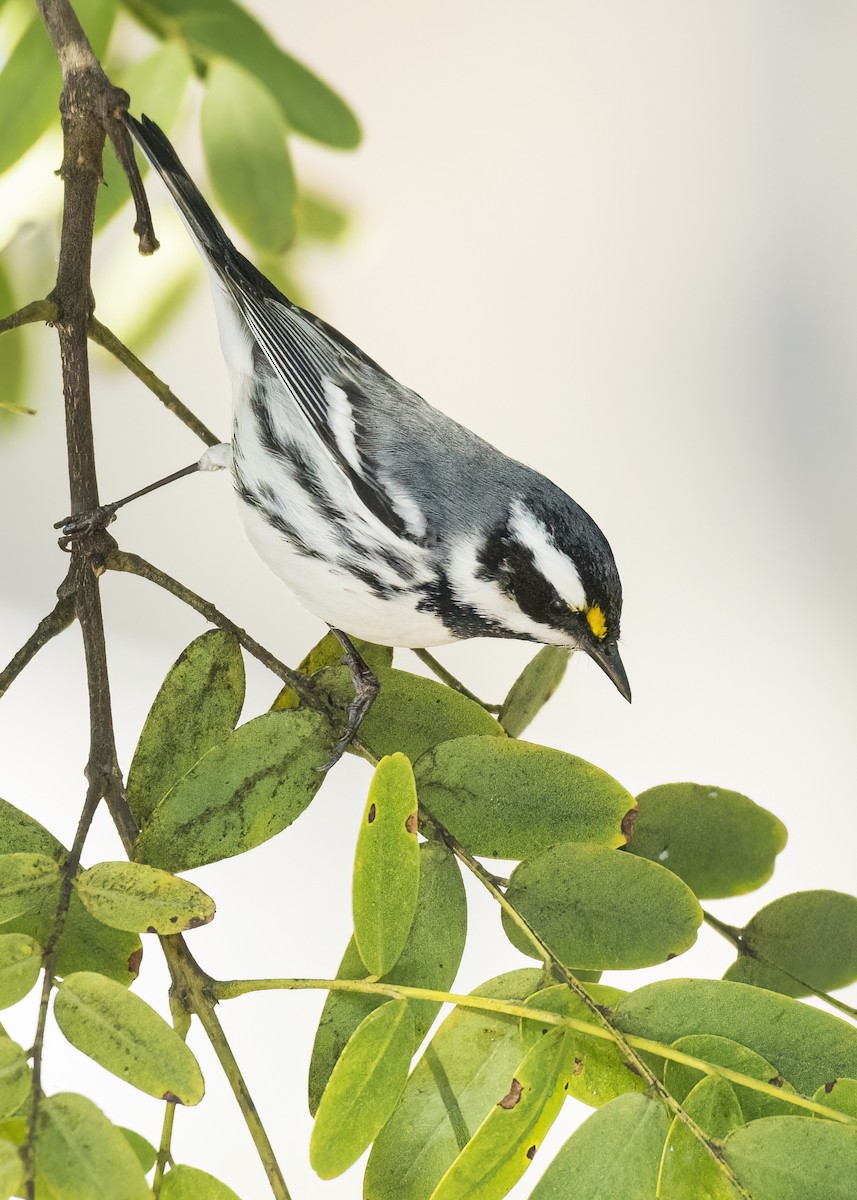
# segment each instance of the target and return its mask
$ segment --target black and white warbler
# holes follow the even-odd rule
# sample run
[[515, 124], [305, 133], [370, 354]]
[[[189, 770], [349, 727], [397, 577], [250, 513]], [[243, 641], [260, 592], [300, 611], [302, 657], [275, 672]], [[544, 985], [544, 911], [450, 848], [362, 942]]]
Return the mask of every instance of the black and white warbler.
[[[164, 181], [209, 270], [222, 347], [233, 381], [232, 444], [214, 447], [184, 473], [230, 465], [245, 530], [260, 556], [311, 613], [325, 621], [342, 640], [358, 692], [341, 752], [374, 697], [378, 685], [349, 642], [347, 634], [395, 647], [428, 647], [470, 637], [513, 638], [583, 650], [603, 669], [626, 700], [632, 696], [617, 646], [622, 603], [621, 584], [609, 543], [589, 515], [549, 479], [508, 457], [395, 381], [360, 349], [319, 318], [292, 303], [234, 247], [157, 124], [127, 116], [133, 136]], [[81, 524], [72, 520], [63, 530], [73, 535]]]

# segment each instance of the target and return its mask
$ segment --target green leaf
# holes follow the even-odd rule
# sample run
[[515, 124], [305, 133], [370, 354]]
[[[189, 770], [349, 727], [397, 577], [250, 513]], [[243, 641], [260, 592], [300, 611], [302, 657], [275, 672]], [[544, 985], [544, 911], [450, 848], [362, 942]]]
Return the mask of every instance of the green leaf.
[[322, 1179], [329, 1179], [339, 1175], [355, 1162], [375, 1138], [390, 1116], [406, 1083], [415, 1040], [415, 1024], [408, 1002], [403, 999], [385, 1002], [365, 1018], [350, 1038], [336, 1064], [320, 1101], [310, 1142], [310, 1163]]
[[233, 634], [223, 630], [210, 630], [198, 637], [184, 650], [168, 673], [156, 697], [142, 730], [129, 772], [127, 788], [128, 800], [139, 823], [147, 820], [164, 797], [206, 754], [231, 734], [240, 715], [245, 693], [244, 667], [239, 644]]
[[[22, 407], [23, 393], [25, 378], [25, 345], [20, 331], [12, 330], [0, 337], [0, 408], [10, 411], [23, 413], [33, 411]], [[5, 316], [17, 308], [10, 279], [1, 261], [0, 264], [0, 313]], [[2, 89], [2, 75], [0, 75], [0, 89]]]
[[[167, 41], [148, 57], [132, 64], [124, 70], [111, 73], [114, 81], [129, 93], [133, 110], [151, 116], [163, 129], [169, 129], [175, 118], [192, 69], [187, 51], [175, 41]], [[104, 186], [99, 192], [95, 227], [97, 231], [104, 227], [131, 197], [127, 179], [114, 152], [105, 147], [104, 164]], [[141, 157], [140, 170], [144, 176], [148, 170], [148, 161]]]
[[203, 1079], [195, 1058], [180, 1036], [144, 1001], [115, 982], [92, 972], [80, 972], [67, 976], [55, 997], [54, 1014], [60, 1029], [73, 1045], [109, 1071], [150, 1095], [188, 1105], [198, 1104], [204, 1093]]
[[55, 1200], [123, 1200], [151, 1200], [151, 1195], [141, 1166], [124, 1136], [91, 1101], [82, 1096], [69, 1093], [59, 1093], [44, 1100], [40, 1107], [36, 1139], [37, 1181], [36, 1195]]
[[755, 914], [741, 933], [747, 950], [728, 968], [724, 978], [765, 988], [795, 997], [810, 995], [813, 988], [828, 993], [857, 980], [857, 897], [830, 890], [814, 890], [790, 894], [773, 901]]
[[[396, 669], [376, 670], [381, 690], [360, 727], [359, 738], [376, 759], [401, 751], [415, 764], [421, 755], [439, 743], [471, 735], [491, 735], [505, 739], [504, 730], [491, 715], [478, 704], [443, 684]], [[343, 722], [354, 693], [349, 670], [343, 668], [325, 668], [315, 678], [328, 690], [332, 701], [341, 709]]]
[[208, 1173], [192, 1167], [183, 1165], [175, 1165], [164, 1177], [160, 1193], [160, 1200], [240, 1200], [234, 1191]]
[[405, 756], [397, 753], [380, 761], [372, 780], [358, 838], [353, 875], [353, 909], [355, 938], [360, 956], [371, 975], [384, 976], [392, 969], [405, 947], [413, 922], [417, 904], [420, 870], [420, 853], [417, 838], [417, 795], [411, 764]]
[[83, 872], [75, 881], [78, 895], [89, 912], [102, 923], [116, 929], [163, 934], [180, 933], [211, 922], [215, 913], [215, 903], [208, 895], [195, 885], [159, 869], [137, 863], [121, 861], [101, 863]]
[[569, 659], [569, 650], [560, 647], [544, 646], [537, 653], [514, 682], [500, 709], [499, 721], [510, 737], [519, 737], [524, 730], [557, 690], [567, 670]]
[[[737, 1041], [778, 1066], [782, 1075], [803, 1095], [812, 1095], [823, 1083], [842, 1076], [857, 1077], [857, 1028], [830, 1014], [778, 994], [740, 984], [716, 980], [682, 979], [661, 981], [640, 988], [620, 1001], [613, 1014], [619, 1029], [668, 1044], [690, 1034], [714, 1034]], [[664, 1068], [661, 1059], [654, 1063], [659, 1072]]]
[[529, 1049], [509, 1083], [507, 1093], [496, 1098], [495, 1103], [475, 1133], [450, 1167], [432, 1194], [432, 1200], [500, 1200], [523, 1175], [560, 1110], [565, 1097], [565, 1088], [572, 1066], [569, 1056], [571, 1040], [566, 1031], [555, 1027]]
[[[448, 991], [454, 981], [465, 945], [467, 920], [466, 898], [459, 868], [454, 857], [446, 847], [435, 841], [420, 845], [420, 878], [416, 912], [407, 943], [395, 966], [381, 982]], [[334, 1065], [350, 1036], [366, 1015], [383, 1003], [383, 997], [331, 992], [325, 1003], [314, 1043], [309, 1073], [309, 1111], [315, 1112]], [[339, 979], [365, 979], [368, 973], [352, 937], [337, 973]], [[441, 1005], [430, 1001], [418, 1001], [411, 1006], [416, 1028], [415, 1050], [432, 1023]]]
[[212, 55], [231, 58], [251, 72], [271, 91], [292, 128], [297, 132], [331, 146], [348, 149], [355, 147], [360, 141], [360, 127], [352, 112], [338, 96], [314, 74], [277, 46], [262, 26], [245, 10], [231, 0], [143, 0], [138, 6], [160, 21], [162, 28], [174, 29], [185, 38], [193, 55], [207, 62]]
[[[298, 236], [303, 239], [328, 243], [340, 241], [348, 231], [350, 223], [350, 215], [342, 206], [330, 198], [317, 193], [302, 190], [298, 196], [295, 211], [295, 220]], [[385, 665], [390, 666], [392, 662], [392, 649], [390, 649], [389, 660]]]
[[837, 1110], [857, 1119], [857, 1079], [841, 1078], [830, 1082], [819, 1088], [813, 1097], [815, 1101]]
[[0, 1197], [7, 1198], [22, 1194], [24, 1173], [23, 1163], [17, 1146], [6, 1139], [0, 1139]]
[[31, 1083], [31, 1073], [26, 1053], [19, 1045], [4, 1035], [0, 1040], [0, 1117], [5, 1118], [16, 1113], [29, 1094]]
[[149, 1171], [154, 1166], [157, 1159], [157, 1150], [150, 1142], [135, 1131], [125, 1127], [119, 1126], [117, 1127], [133, 1150], [145, 1173]]
[[0, 800], [0, 845], [5, 853], [26, 853], [46, 855], [60, 864], [64, 863], [67, 855], [63, 846], [49, 831], [26, 813], [4, 800]]
[[629, 1093], [620, 1096], [591, 1116], [575, 1131], [558, 1153], [532, 1192], [530, 1200], [567, 1200], [573, 1196], [593, 1200], [654, 1200], [662, 1150], [669, 1128], [669, 1118], [662, 1104], [642, 1094]]
[[[691, 890], [674, 875], [653, 863], [599, 845], [560, 844], [521, 864], [513, 871], [506, 897], [564, 964], [599, 969], [628, 969], [652, 965], [684, 952], [693, 944], [703, 914]], [[526, 955], [537, 955], [531, 943], [504, 911], [502, 924], [511, 942]]]
[[632, 853], [662, 864], [686, 882], [699, 898], [715, 898], [743, 894], [761, 886], [772, 874], [776, 857], [786, 844], [787, 832], [784, 825], [772, 814], [743, 795], [720, 788], [687, 783], [675, 783], [652, 788], [638, 796], [639, 815], [630, 835], [627, 849]]
[[7, 933], [0, 935], [0, 1008], [6, 1008], [16, 1003], [25, 997], [35, 985], [41, 970], [42, 958], [42, 950], [33, 938], [21, 933]]
[[[712, 1035], [690, 1035], [679, 1039], [673, 1044], [676, 1049], [705, 1061], [734, 1070], [750, 1077], [781, 1087], [784, 1093], [795, 1093], [792, 1085], [785, 1081], [774, 1066], [759, 1054], [730, 1039]], [[780, 1102], [767, 1095], [732, 1083], [746, 1121], [774, 1115], [794, 1115], [795, 1109], [785, 1101]], [[702, 1072], [683, 1064], [668, 1060], [664, 1069], [664, 1082], [671, 1094], [681, 1102], [704, 1076]]]
[[[59, 65], [41, 20], [36, 17], [27, 27], [12, 51], [0, 75], [0, 127], [4, 131], [0, 143], [0, 174], [12, 166], [53, 123], [59, 129], [59, 101], [61, 78]], [[75, 11], [98, 58], [102, 57], [116, 14], [116, 5], [108, 0], [76, 0]]]
[[[299, 665], [298, 670], [303, 674], [311, 676], [328, 667], [337, 666], [343, 662], [344, 651], [342, 645], [332, 633], [328, 633], [309, 651]], [[378, 645], [361, 639], [351, 638], [352, 642], [358, 653], [375, 673], [390, 668], [393, 660], [393, 648]], [[287, 684], [281, 690], [272, 706], [272, 710], [299, 708], [299, 697]], [[291, 289], [283, 288], [287, 295], [294, 295]]]
[[208, 71], [201, 120], [201, 127], [208, 171], [217, 198], [236, 227], [259, 250], [276, 253], [284, 251], [293, 237], [296, 184], [286, 140], [287, 127], [281, 111], [271, 94], [251, 73], [225, 60], [214, 60]]
[[[681, 1118], [675, 1117], [664, 1146], [657, 1192], [658, 1200], [723, 1200], [736, 1200], [734, 1191], [726, 1181], [723, 1170]], [[710, 1138], [721, 1139], [743, 1124], [743, 1115], [738, 1099], [730, 1084], [722, 1078], [706, 1077], [696, 1084], [685, 1099], [683, 1106], [688, 1114]]]
[[[569, 1078], [568, 1095], [588, 1105], [600, 1107], [624, 1092], [646, 1090], [646, 1081], [634, 1072], [615, 1043], [580, 1033], [572, 1032], [574, 1069]], [[554, 1012], [580, 1020], [592, 1022], [594, 1018], [582, 1001], [566, 985], [557, 985], [535, 992], [527, 1001], [527, 1006]], [[590, 984], [586, 989], [601, 1008], [613, 1008], [626, 993], [608, 985]], [[531, 1020], [521, 1019], [522, 1043], [527, 1049], [556, 1026], [540, 1025]]]
[[5, 923], [25, 914], [41, 911], [43, 907], [52, 904], [56, 907], [61, 881], [59, 866], [54, 859], [42, 854], [23, 852], [0, 854], [0, 923]]
[[724, 1156], [755, 1200], [853, 1200], [857, 1170], [857, 1127], [805, 1117], [769, 1117], [742, 1127], [728, 1136], [722, 1147]]
[[[517, 1019], [504, 1014], [455, 1007], [442, 1023], [407, 1082], [397, 1108], [374, 1142], [364, 1178], [363, 1200], [426, 1200], [480, 1123], [506, 1090], [522, 1055]], [[537, 988], [544, 975], [539, 970], [528, 968], [501, 975], [476, 988], [473, 994], [521, 1003]]]
[[[58, 943], [56, 970], [60, 977], [79, 971], [95, 971], [128, 987], [137, 978], [142, 957], [142, 945], [137, 935], [111, 929], [96, 921], [85, 909], [76, 893], [72, 891], [66, 920]], [[4, 932], [26, 933], [43, 946], [47, 941], [53, 928], [55, 914], [54, 905], [45, 910], [19, 918], [5, 927]]]
[[181, 871], [238, 855], [266, 841], [290, 825], [308, 805], [326, 777], [319, 769], [330, 756], [334, 736], [327, 721], [315, 712], [269, 712], [246, 723], [208, 752], [170, 791], [145, 824], [135, 847], [135, 859], [172, 871]]
[[595, 842], [613, 848], [625, 843], [624, 827], [634, 808], [634, 798], [606, 772], [568, 753], [508, 738], [470, 736], [443, 742], [419, 758], [414, 767], [420, 801], [424, 807], [473, 853], [490, 857], [518, 859], [529, 857], [562, 842]]

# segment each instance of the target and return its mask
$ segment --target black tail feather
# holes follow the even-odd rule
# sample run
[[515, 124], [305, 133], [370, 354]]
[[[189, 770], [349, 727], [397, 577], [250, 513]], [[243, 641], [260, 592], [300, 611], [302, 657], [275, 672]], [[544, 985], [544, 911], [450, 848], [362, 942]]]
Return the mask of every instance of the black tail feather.
[[144, 114], [140, 122], [126, 112], [124, 119], [134, 138], [147, 158], [163, 179], [190, 229], [206, 251], [223, 253], [226, 249], [232, 249], [232, 244], [214, 214], [182, 164], [169, 140], [159, 126]]

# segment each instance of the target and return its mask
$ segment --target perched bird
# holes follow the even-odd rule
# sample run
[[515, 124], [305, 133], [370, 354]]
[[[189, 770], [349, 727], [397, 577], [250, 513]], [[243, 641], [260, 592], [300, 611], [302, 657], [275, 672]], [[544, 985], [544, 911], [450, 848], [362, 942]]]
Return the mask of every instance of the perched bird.
[[305, 607], [339, 634], [355, 679], [357, 695], [350, 725], [358, 723], [378, 686], [344, 634], [395, 647], [428, 647], [472, 637], [512, 638], [582, 650], [600, 666], [627, 700], [632, 696], [618, 649], [622, 600], [621, 585], [611, 548], [598, 526], [580, 506], [547, 478], [505, 455], [396, 381], [354, 344], [322, 320], [291, 302], [234, 247], [158, 125], [125, 117], [132, 134], [165, 183], [209, 271], [223, 352], [233, 380], [232, 445], [210, 449], [194, 467], [209, 469], [230, 465], [244, 528], [260, 556]]

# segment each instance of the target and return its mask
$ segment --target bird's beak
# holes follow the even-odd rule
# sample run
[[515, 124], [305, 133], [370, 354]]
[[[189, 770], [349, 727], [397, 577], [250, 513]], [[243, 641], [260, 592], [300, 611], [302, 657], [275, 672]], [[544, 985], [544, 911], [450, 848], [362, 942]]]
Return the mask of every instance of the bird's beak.
[[582, 645], [581, 648], [590, 656], [612, 681], [622, 696], [630, 703], [631, 699], [631, 691], [626, 672], [615, 643], [606, 643], [593, 642]]

